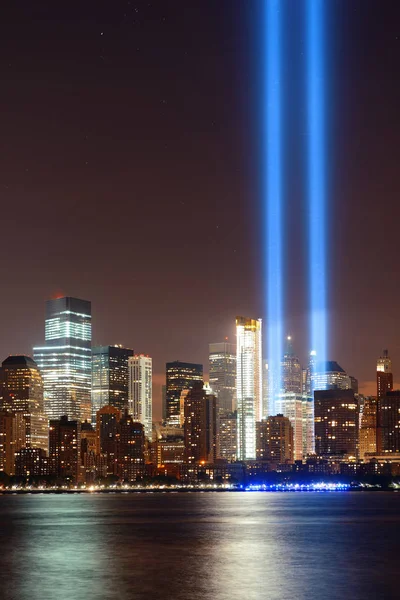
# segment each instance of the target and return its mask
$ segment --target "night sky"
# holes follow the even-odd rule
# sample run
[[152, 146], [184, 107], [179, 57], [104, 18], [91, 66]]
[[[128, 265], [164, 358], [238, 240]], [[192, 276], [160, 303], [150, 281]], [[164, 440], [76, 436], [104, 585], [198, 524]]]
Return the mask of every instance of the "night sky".
[[[44, 341], [44, 300], [60, 293], [92, 300], [94, 344], [121, 343], [153, 356], [156, 387], [155, 417], [159, 417], [159, 391], [167, 359], [207, 363], [208, 343], [234, 337], [235, 314], [265, 318], [261, 216], [260, 98], [261, 0], [174, 0], [110, 2], [8, 2], [1, 8], [1, 162], [1, 358], [13, 353], [31, 353], [33, 345]], [[332, 0], [326, 3], [328, 23], [327, 44], [329, 227], [329, 291], [330, 357], [359, 379], [365, 392], [374, 392], [375, 360], [384, 347], [390, 349], [396, 381], [400, 381], [399, 265], [400, 177], [400, 2], [396, 0]], [[308, 353], [305, 170], [306, 132], [304, 30], [304, 3], [287, 0], [285, 7], [285, 182], [287, 208], [287, 328], [303, 363]]]

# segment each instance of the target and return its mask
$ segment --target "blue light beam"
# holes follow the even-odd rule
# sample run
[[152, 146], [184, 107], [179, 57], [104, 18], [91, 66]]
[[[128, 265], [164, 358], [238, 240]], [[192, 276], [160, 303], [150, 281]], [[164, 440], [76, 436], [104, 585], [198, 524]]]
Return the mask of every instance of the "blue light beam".
[[324, 77], [325, 72], [324, 57], [324, 10], [325, 0], [307, 0], [306, 10], [307, 28], [307, 84], [308, 106], [308, 195], [309, 217], [309, 291], [310, 313], [310, 338], [312, 350], [316, 351], [316, 358], [319, 363], [325, 362], [327, 358], [327, 324], [326, 303], [327, 295], [326, 260], [326, 161]]
[[281, 387], [281, 362], [283, 354], [283, 268], [282, 245], [283, 214], [282, 203], [282, 140], [281, 105], [282, 100], [281, 85], [281, 0], [265, 0], [265, 64], [266, 72], [264, 78], [265, 86], [264, 90], [265, 124], [264, 136], [266, 148], [266, 167], [264, 171], [265, 183], [266, 222], [265, 226], [267, 245], [266, 250], [267, 314], [268, 366], [268, 376], [269, 414], [275, 414], [274, 410], [275, 398]]

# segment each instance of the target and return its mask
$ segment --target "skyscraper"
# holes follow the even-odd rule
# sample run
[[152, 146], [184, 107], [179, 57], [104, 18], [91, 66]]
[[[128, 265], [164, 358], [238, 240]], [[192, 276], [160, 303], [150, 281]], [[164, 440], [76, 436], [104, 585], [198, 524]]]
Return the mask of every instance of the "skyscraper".
[[318, 390], [314, 392], [315, 402], [315, 448], [317, 455], [327, 458], [349, 459], [350, 457], [355, 458], [357, 454], [358, 434], [358, 405], [352, 389], [330, 389], [328, 390]]
[[46, 415], [51, 419], [58, 419], [64, 415], [68, 415], [69, 419], [81, 421], [91, 419], [91, 305], [89, 301], [68, 297], [64, 297], [46, 301], [45, 338], [45, 346], [34, 347], [34, 357], [43, 377], [44, 389], [44, 406]]
[[236, 320], [237, 344], [237, 404], [238, 460], [256, 459], [256, 421], [260, 421], [263, 417], [262, 394], [262, 319], [252, 319], [239, 316]]
[[217, 457], [217, 420], [216, 397], [205, 389], [202, 382], [195, 382], [185, 398], [184, 413], [185, 417], [184, 426], [185, 452], [185, 459], [187, 463], [214, 462]]
[[315, 372], [311, 374], [312, 384], [312, 390], [345, 389], [353, 389], [354, 383], [351, 378], [336, 361], [327, 361], [324, 363], [315, 363]]
[[237, 415], [234, 413], [222, 416], [218, 419], [218, 449], [219, 457], [228, 461], [231, 462], [235, 461], [237, 457]]
[[48, 420], [44, 413], [43, 382], [37, 365], [29, 356], [9, 356], [2, 364], [0, 376], [1, 386], [0, 393], [2, 410], [14, 413], [22, 413], [25, 423], [24, 446], [28, 448], [39, 448], [48, 451]]
[[377, 451], [379, 455], [386, 454], [400, 453], [400, 390], [386, 391], [386, 395], [378, 400], [378, 417], [377, 440]]
[[291, 335], [286, 338], [286, 346], [285, 353], [282, 360], [282, 385], [281, 387], [283, 392], [291, 392], [300, 395], [302, 394], [302, 370], [299, 359], [295, 354], [293, 348]]
[[144, 355], [136, 355], [129, 358], [128, 364], [129, 380], [129, 411], [132, 416], [133, 421], [142, 423], [144, 427], [145, 437], [151, 441], [152, 437], [152, 358]]
[[125, 348], [120, 345], [112, 346], [101, 346], [92, 348], [92, 423], [96, 423], [96, 414], [99, 409], [107, 404], [115, 407], [122, 411], [128, 407], [128, 361], [129, 357], [133, 356], [133, 350]]
[[282, 393], [277, 396], [275, 402], [275, 408], [278, 414], [280, 414], [289, 419], [293, 429], [293, 452], [294, 460], [301, 460], [303, 457], [303, 396], [292, 392]]
[[359, 455], [361, 460], [364, 460], [366, 453], [376, 453], [377, 449], [377, 407], [378, 405], [376, 397], [361, 397], [360, 413], [359, 448]]
[[388, 350], [383, 350], [383, 356], [377, 360], [377, 397], [378, 401], [385, 396], [387, 392], [393, 390], [393, 382], [392, 363], [390, 358], [388, 354]]
[[209, 344], [209, 382], [212, 389], [218, 400], [218, 409], [221, 414], [230, 413], [236, 409], [236, 348], [235, 344], [226, 342], [214, 343]]
[[203, 365], [199, 364], [187, 363], [177, 361], [166, 363], [166, 407], [167, 423], [172, 426], [179, 426], [180, 422], [180, 400], [182, 389], [190, 389], [196, 381], [203, 382]]
[[105, 455], [107, 464], [107, 474], [112, 475], [117, 475], [118, 469], [118, 454], [119, 422], [121, 418], [121, 411], [113, 406], [106, 405], [97, 411], [96, 420], [96, 450], [98, 455]]
[[0, 472], [4, 472], [8, 475], [15, 475], [15, 455], [25, 446], [26, 432], [26, 426], [23, 413], [20, 412], [12, 413], [4, 411], [0, 411]]

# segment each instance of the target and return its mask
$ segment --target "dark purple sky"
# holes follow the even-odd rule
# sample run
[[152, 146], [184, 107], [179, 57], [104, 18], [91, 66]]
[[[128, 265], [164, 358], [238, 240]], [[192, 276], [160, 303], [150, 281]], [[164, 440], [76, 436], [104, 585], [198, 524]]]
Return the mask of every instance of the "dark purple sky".
[[[92, 300], [94, 343], [122, 343], [153, 356], [158, 390], [167, 360], [207, 361], [207, 342], [233, 337], [235, 314], [264, 317], [259, 180], [259, 77], [261, 0], [173, 0], [114, 2], [18, 2], [2, 8], [0, 61], [2, 85], [0, 97], [1, 143], [1, 354], [30, 353], [33, 345], [43, 340], [44, 300], [59, 292]], [[400, 3], [396, 0], [334, 0], [329, 3], [327, 49], [330, 285], [330, 356], [363, 382], [373, 381], [376, 356], [388, 346], [397, 376], [400, 359], [399, 324], [400, 110]], [[306, 282], [304, 170], [305, 135], [303, 2], [285, 2], [286, 99], [285, 104], [287, 204], [287, 324], [303, 361], [308, 351]]]

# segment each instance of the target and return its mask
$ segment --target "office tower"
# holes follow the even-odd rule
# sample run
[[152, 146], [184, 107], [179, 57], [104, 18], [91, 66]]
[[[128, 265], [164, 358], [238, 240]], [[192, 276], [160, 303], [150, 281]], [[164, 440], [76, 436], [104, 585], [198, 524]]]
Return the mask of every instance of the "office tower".
[[119, 434], [118, 425], [121, 418], [121, 411], [118, 409], [109, 405], [106, 405], [97, 411], [96, 420], [96, 451], [98, 455], [105, 455], [107, 458], [107, 473], [110, 475], [117, 475], [118, 447], [117, 448]]
[[330, 389], [328, 390], [316, 390], [314, 394], [315, 428], [315, 446], [316, 454], [324, 458], [333, 458], [342, 459], [355, 458], [357, 454], [358, 432], [358, 405], [352, 389]]
[[118, 424], [118, 476], [121, 481], [129, 482], [133, 482], [143, 478], [145, 462], [144, 460], [145, 438], [144, 425], [136, 421], [125, 411]]
[[324, 363], [316, 363], [314, 375], [311, 376], [313, 390], [344, 389], [352, 389], [352, 381], [350, 377], [336, 361], [328, 361]]
[[133, 350], [125, 348], [120, 345], [112, 346], [101, 346], [92, 348], [92, 423], [96, 423], [96, 414], [99, 409], [108, 404], [117, 408], [122, 411], [128, 407], [128, 361], [129, 357], [133, 356]]
[[236, 461], [237, 455], [237, 417], [236, 413], [232, 413], [219, 417], [218, 430], [218, 441], [219, 457], [230, 462]]
[[45, 338], [45, 345], [34, 349], [34, 357], [43, 377], [44, 389], [45, 413], [49, 419], [57, 420], [63, 415], [68, 415], [69, 419], [82, 421], [91, 419], [91, 305], [89, 301], [68, 297], [64, 297], [46, 301]]
[[266, 419], [256, 423], [257, 439], [257, 459], [263, 460], [277, 464], [293, 463], [294, 457], [294, 434], [292, 425], [289, 419], [281, 414], [274, 416], [270, 416]]
[[202, 382], [195, 382], [187, 395], [185, 399], [185, 408], [184, 412], [185, 416], [184, 428], [185, 450], [185, 458], [187, 463], [214, 462], [217, 457], [217, 410], [216, 397], [205, 390]]
[[286, 340], [286, 346], [285, 353], [283, 357], [281, 365], [282, 379], [282, 383], [281, 388], [284, 393], [293, 393], [298, 395], [302, 395], [302, 370], [299, 359], [295, 354], [293, 348], [292, 339], [289, 335]]
[[276, 397], [275, 404], [275, 408], [278, 414], [280, 414], [289, 419], [293, 429], [293, 450], [294, 460], [301, 460], [303, 457], [303, 396], [295, 393], [281, 393]]
[[67, 416], [61, 416], [61, 419], [51, 419], [49, 430], [49, 461], [51, 473], [59, 478], [74, 481], [78, 480], [80, 472], [80, 441], [81, 423], [76, 420], [69, 420]]
[[22, 413], [25, 421], [25, 439], [23, 446], [30, 448], [41, 448], [48, 451], [48, 420], [44, 413], [43, 382], [37, 365], [30, 357], [19, 355], [9, 357], [3, 361], [0, 375], [1, 387], [0, 393], [2, 410], [14, 413]]
[[19, 477], [32, 478], [38, 478], [50, 475], [50, 463], [46, 451], [41, 448], [21, 448], [15, 455], [15, 475]]
[[379, 455], [386, 454], [400, 453], [400, 390], [386, 391], [386, 395], [378, 400], [378, 417], [377, 422], [378, 426], [377, 433], [377, 451]]
[[236, 409], [236, 345], [226, 341], [219, 343], [213, 343], [209, 344], [209, 382], [213, 392], [217, 397], [219, 414], [230, 413]]
[[190, 389], [196, 381], [203, 382], [203, 365], [190, 363], [185, 363], [178, 361], [166, 363], [166, 414], [168, 426], [179, 426], [180, 420], [180, 398], [182, 390], [187, 388]]
[[263, 415], [262, 398], [262, 321], [238, 316], [236, 320], [237, 346], [237, 428], [238, 432], [237, 453], [239, 460], [256, 459], [256, 421], [260, 421]]
[[162, 403], [162, 421], [165, 421], [167, 417], [166, 402], [166, 385], [162, 385], [161, 389]]
[[4, 472], [8, 475], [15, 475], [15, 454], [25, 445], [26, 433], [26, 425], [23, 413], [21, 412], [13, 413], [4, 411], [0, 411], [0, 472]]
[[387, 392], [393, 390], [393, 382], [392, 365], [391, 360], [388, 354], [388, 350], [383, 350], [383, 356], [377, 360], [377, 397], [378, 401], [385, 396]]
[[302, 407], [303, 429], [303, 458], [315, 453], [315, 438], [314, 431], [315, 427], [314, 410], [314, 398], [303, 394], [302, 399]]
[[365, 455], [369, 453], [376, 453], [377, 449], [377, 398], [373, 397], [360, 397], [360, 418], [359, 441], [359, 456], [361, 460], [365, 460]]
[[152, 358], [141, 354], [130, 357], [128, 362], [129, 384], [129, 411], [134, 421], [139, 422], [143, 424], [146, 438], [151, 441], [152, 439]]

